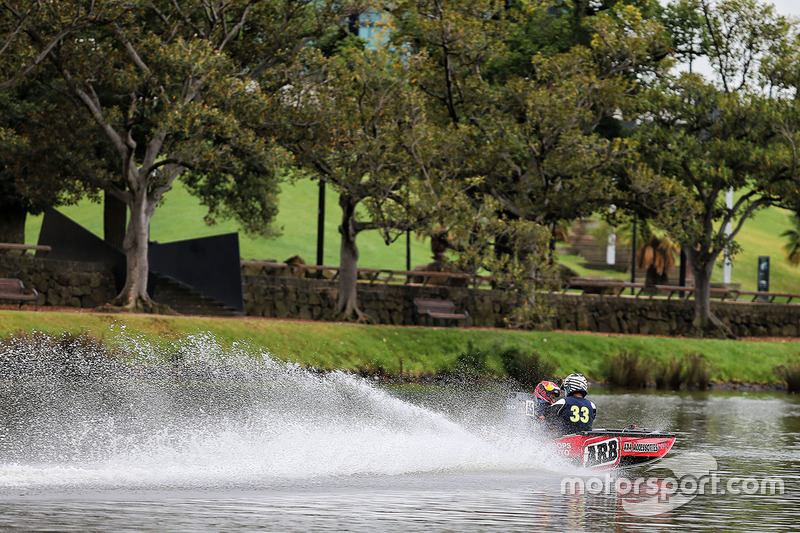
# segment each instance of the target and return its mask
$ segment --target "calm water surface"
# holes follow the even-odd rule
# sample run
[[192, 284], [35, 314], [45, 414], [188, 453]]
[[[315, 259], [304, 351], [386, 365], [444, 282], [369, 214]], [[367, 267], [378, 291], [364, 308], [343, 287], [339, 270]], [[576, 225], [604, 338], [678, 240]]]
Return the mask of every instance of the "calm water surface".
[[185, 375], [151, 373], [98, 380], [40, 373], [33, 379], [0, 379], [0, 529], [48, 531], [428, 531], [800, 531], [800, 404], [795, 397], [779, 394], [621, 394], [599, 393], [592, 396], [599, 409], [596, 427], [619, 427], [631, 424], [678, 433], [678, 442], [666, 461], [705, 453], [716, 462], [715, 474], [723, 483], [736, 478], [756, 480], [781, 479], [783, 494], [704, 494], [655, 516], [640, 512], [648, 495], [621, 494], [613, 488], [621, 477], [662, 480], [678, 474], [664, 468], [643, 469], [611, 476], [612, 490], [587, 490], [578, 494], [563, 494], [564, 479], [605, 479], [564, 464], [547, 445], [525, 430], [503, 421], [504, 389], [466, 387], [382, 388], [357, 378], [337, 374], [324, 377], [268, 360], [243, 373], [218, 364], [199, 347], [202, 364]]

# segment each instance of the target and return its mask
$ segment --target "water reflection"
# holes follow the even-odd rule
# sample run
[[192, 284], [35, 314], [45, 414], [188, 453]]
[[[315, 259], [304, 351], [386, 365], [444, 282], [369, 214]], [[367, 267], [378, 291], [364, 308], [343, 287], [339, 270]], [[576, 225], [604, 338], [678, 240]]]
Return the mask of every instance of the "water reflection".
[[[77, 382], [63, 379], [0, 379], [0, 529], [77, 531], [94, 530], [144, 530], [175, 531], [261, 529], [276, 531], [539, 531], [791, 531], [800, 518], [798, 485], [800, 404], [797, 398], [776, 394], [605, 393], [592, 396], [598, 407], [597, 427], [621, 427], [633, 423], [646, 429], [676, 432], [680, 436], [668, 459], [701, 452], [713, 458], [720, 479], [780, 477], [785, 483], [785, 494], [696, 494], [680, 506], [666, 507], [658, 514], [642, 512], [645, 502], [663, 495], [676, 473], [668, 461], [633, 471], [611, 473], [607, 489], [605, 474], [578, 472], [555, 456], [527, 428], [510, 426], [503, 420], [506, 387], [379, 387], [345, 374], [323, 376], [264, 358], [244, 375], [207, 360], [197, 372], [146, 375]], [[564, 491], [564, 479], [601, 480], [600, 490]], [[656, 493], [646, 492], [647, 484], [636, 480], [655, 480]]]

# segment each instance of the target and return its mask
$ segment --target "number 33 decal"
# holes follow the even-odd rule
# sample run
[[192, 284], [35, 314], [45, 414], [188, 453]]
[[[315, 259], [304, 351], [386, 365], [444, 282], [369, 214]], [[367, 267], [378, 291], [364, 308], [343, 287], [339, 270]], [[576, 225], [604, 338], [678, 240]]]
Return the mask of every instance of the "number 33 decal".
[[581, 407], [574, 405], [571, 406], [571, 410], [572, 416], [568, 419], [572, 422], [578, 422], [587, 423], [589, 420], [589, 408], [585, 406]]

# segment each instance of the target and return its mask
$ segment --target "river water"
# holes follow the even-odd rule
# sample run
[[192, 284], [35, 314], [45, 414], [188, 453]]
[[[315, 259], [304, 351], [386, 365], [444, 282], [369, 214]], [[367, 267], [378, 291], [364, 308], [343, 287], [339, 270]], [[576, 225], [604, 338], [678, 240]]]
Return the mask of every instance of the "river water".
[[[599, 413], [594, 427], [623, 427], [634, 422], [643, 428], [675, 432], [679, 439], [669, 456], [653, 466], [611, 474], [579, 470], [560, 459], [555, 451], [527, 428], [504, 418], [504, 386], [388, 387], [342, 373], [324, 375], [274, 361], [265, 354], [257, 361], [223, 350], [207, 339], [195, 342], [191, 358], [169, 371], [141, 364], [125, 371], [87, 366], [65, 372], [37, 363], [24, 372], [5, 369], [0, 376], [0, 529], [48, 531], [429, 531], [800, 531], [800, 403], [795, 396], [762, 393], [592, 393]], [[30, 360], [42, 355], [29, 352], [18, 356]]]

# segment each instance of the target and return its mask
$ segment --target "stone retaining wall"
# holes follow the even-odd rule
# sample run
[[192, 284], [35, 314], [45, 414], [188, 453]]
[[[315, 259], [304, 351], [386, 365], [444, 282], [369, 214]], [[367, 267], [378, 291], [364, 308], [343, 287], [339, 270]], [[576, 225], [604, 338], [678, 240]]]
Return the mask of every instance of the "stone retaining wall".
[[[554, 293], [539, 296], [547, 299], [554, 312], [547, 327], [555, 329], [638, 334], [682, 335], [690, 332], [693, 313], [693, 301], [568, 294]], [[467, 310], [470, 315], [470, 325], [480, 327], [506, 327], [505, 320], [515, 304], [503, 291], [454, 287], [359, 283], [359, 307], [371, 316], [376, 323], [393, 325], [424, 324], [423, 318], [414, 315], [413, 301], [415, 297], [441, 298], [453, 300], [458, 310]], [[40, 294], [40, 305], [92, 308], [110, 301], [116, 294], [112, 272], [106, 264], [51, 260], [18, 253], [0, 253], [0, 277], [21, 278], [26, 286], [35, 287]], [[252, 275], [245, 272], [243, 276], [243, 293], [246, 313], [250, 316], [320, 320], [336, 320], [335, 309], [338, 293], [338, 282], [321, 279], [309, 279], [284, 276]], [[711, 301], [714, 312], [739, 336], [779, 336], [800, 337], [800, 305]]]
[[[554, 312], [548, 326], [553, 329], [638, 334], [685, 335], [691, 331], [694, 301], [638, 298], [552, 293], [539, 296], [546, 299]], [[360, 308], [381, 324], [401, 325], [425, 323], [422, 319], [413, 315], [413, 299], [417, 297], [445, 298], [455, 302], [457, 309], [470, 311], [470, 325], [481, 327], [505, 327], [504, 318], [510, 314], [513, 304], [504, 292], [496, 290], [472, 290], [468, 288], [372, 284], [361, 283], [358, 290]], [[253, 316], [323, 320], [335, 320], [334, 311], [337, 297], [337, 281], [256, 276], [243, 277], [246, 314]], [[800, 336], [800, 305], [712, 301], [712, 308], [737, 336]]]
[[0, 277], [21, 279], [26, 287], [34, 287], [39, 294], [39, 305], [63, 306], [81, 308], [93, 308], [108, 302], [116, 296], [114, 277], [109, 266], [102, 263], [94, 263], [54, 260], [43, 258], [37, 258], [32, 255], [7, 252], [2, 252], [0, 256]]
[[[694, 301], [618, 297], [594, 295], [555, 294], [550, 296], [550, 300], [556, 311], [552, 323], [554, 329], [636, 334], [682, 335], [691, 333]], [[800, 305], [720, 301], [711, 300], [712, 311], [739, 337], [762, 336], [800, 336]]]
[[[359, 308], [374, 319], [376, 323], [393, 325], [424, 324], [423, 319], [414, 316], [413, 298], [417, 297], [440, 298], [453, 300], [458, 310], [468, 309], [470, 313], [470, 325], [502, 327], [503, 323], [502, 307], [499, 302], [502, 295], [495, 291], [472, 291], [468, 289], [430, 286], [430, 287], [360, 283], [358, 288]], [[243, 275], [245, 311], [248, 316], [321, 320], [336, 320], [335, 311], [338, 295], [338, 281], [284, 277], [270, 277]]]

